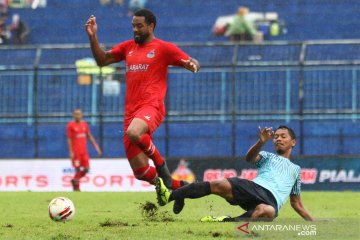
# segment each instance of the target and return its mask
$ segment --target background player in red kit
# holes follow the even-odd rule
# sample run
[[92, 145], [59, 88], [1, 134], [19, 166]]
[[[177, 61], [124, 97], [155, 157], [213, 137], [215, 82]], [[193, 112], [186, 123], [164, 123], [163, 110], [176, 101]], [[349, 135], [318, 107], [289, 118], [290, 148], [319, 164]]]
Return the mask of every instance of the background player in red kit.
[[81, 109], [74, 109], [73, 116], [74, 120], [69, 122], [67, 126], [67, 138], [69, 150], [69, 154], [72, 164], [75, 169], [75, 173], [74, 177], [71, 182], [73, 186], [74, 191], [80, 191], [80, 187], [79, 180], [86, 175], [89, 170], [89, 156], [87, 150], [87, 138], [92, 144], [100, 157], [103, 153], [90, 132], [88, 125], [85, 121], [82, 120], [83, 115]]
[[[167, 86], [167, 71], [169, 65], [181, 66], [193, 72], [197, 72], [200, 67], [198, 61], [190, 57], [172, 43], [166, 42], [154, 37], [154, 31], [156, 24], [156, 17], [151, 11], [143, 9], [136, 12], [132, 20], [132, 25], [134, 36], [134, 40], [130, 40], [120, 43], [111, 50], [106, 52], [100, 47], [97, 35], [97, 25], [95, 16], [90, 16], [86, 24], [86, 30], [89, 38], [92, 52], [99, 67], [126, 60], [126, 97], [125, 101], [124, 136], [124, 145], [127, 157], [132, 168], [136, 178], [153, 184], [157, 174], [164, 179], [164, 184], [171, 189], [178, 189], [182, 183], [180, 181], [172, 179], [166, 164], [159, 152], [152, 141], [152, 133], [157, 129], [164, 119], [165, 113], [164, 99], [166, 94]], [[149, 165], [148, 158], [153, 160], [156, 169]]]

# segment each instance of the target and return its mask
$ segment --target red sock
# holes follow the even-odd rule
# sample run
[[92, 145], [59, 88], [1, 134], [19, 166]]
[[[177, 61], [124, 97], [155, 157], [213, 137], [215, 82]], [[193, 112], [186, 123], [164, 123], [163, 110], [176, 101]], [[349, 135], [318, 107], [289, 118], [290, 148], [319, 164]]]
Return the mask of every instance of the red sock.
[[81, 171], [77, 171], [77, 173], [76, 171], [74, 177], [75, 183], [74, 190], [80, 190], [80, 181], [79, 181], [81, 177]]
[[150, 135], [146, 133], [142, 135], [138, 142], [134, 143], [138, 146], [139, 146], [146, 155], [154, 161], [155, 166], [162, 166], [164, 162], [164, 161], [159, 152], [152, 141]]
[[77, 171], [76, 173], [75, 171], [74, 179], [77, 181], [79, 181], [82, 176], [82, 171]]
[[82, 170], [81, 172], [80, 170], [80, 178], [79, 179], [85, 176], [87, 172], [87, 171]]
[[149, 184], [154, 184], [154, 181], [157, 176], [157, 173], [155, 167], [151, 166], [148, 163], [146, 166], [139, 168], [133, 169], [134, 175], [137, 179], [145, 181], [151, 183]]
[[178, 180], [172, 179], [172, 190], [175, 190], [181, 187], [181, 185], [180, 180]]

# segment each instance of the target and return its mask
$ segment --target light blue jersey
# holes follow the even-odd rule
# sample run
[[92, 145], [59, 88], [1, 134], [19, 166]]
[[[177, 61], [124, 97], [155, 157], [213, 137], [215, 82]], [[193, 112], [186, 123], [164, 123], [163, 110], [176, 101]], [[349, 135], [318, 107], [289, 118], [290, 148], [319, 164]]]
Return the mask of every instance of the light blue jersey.
[[296, 195], [300, 195], [301, 189], [301, 168], [297, 165], [293, 163], [288, 159], [278, 155], [265, 151], [261, 151], [259, 154], [262, 158], [254, 164], [258, 167], [258, 172], [257, 177], [252, 181], [254, 182], [270, 191], [274, 196], [277, 202], [278, 210], [284, 205], [288, 198], [290, 194]]

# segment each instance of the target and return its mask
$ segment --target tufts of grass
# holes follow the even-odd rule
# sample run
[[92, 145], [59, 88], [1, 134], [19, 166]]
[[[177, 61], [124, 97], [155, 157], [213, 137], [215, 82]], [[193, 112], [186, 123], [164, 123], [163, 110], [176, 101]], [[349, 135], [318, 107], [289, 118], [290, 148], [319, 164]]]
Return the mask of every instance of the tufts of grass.
[[[68, 240], [106, 240], [116, 240], [120, 239], [137, 240], [166, 240], [173, 239], [200, 240], [255, 239], [268, 240], [279, 239], [294, 240], [310, 238], [305, 236], [300, 238], [296, 232], [262, 231], [249, 228], [249, 234], [236, 231], [237, 223], [203, 223], [198, 220], [207, 215], [219, 216], [223, 215], [238, 216], [245, 211], [227, 203], [216, 195], [194, 200], [187, 200], [184, 210], [178, 215], [173, 214], [171, 205], [160, 207], [150, 201], [156, 198], [154, 192], [139, 193], [128, 192], [124, 193], [68, 192], [64, 193], [38, 192], [0, 192], [0, 206], [4, 206], [0, 215], [0, 239], [23, 240], [41, 239]], [[289, 201], [285, 205], [279, 212], [279, 217], [272, 223], [265, 224], [316, 224], [317, 234], [310, 239], [323, 240], [360, 240], [360, 192], [304, 192], [301, 197], [306, 207], [317, 221], [310, 223], [301, 219], [291, 207]], [[55, 223], [49, 218], [47, 208], [49, 200], [59, 196], [67, 196], [75, 203], [76, 213], [74, 220], [64, 223]]]
[[140, 210], [142, 215], [145, 220], [153, 222], [173, 222], [175, 221], [171, 214], [167, 211], [160, 211], [158, 207], [155, 203], [147, 201], [145, 203], [141, 203], [140, 206]]
[[81, 238], [79, 237], [74, 237], [69, 234], [66, 234], [60, 233], [50, 238], [52, 240], [78, 240]]

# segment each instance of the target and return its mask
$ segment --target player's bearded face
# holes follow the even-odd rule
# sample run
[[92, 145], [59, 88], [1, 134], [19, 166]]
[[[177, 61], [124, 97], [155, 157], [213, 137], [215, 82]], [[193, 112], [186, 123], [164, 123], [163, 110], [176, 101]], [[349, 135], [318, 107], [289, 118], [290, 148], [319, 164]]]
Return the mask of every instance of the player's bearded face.
[[134, 41], [138, 44], [143, 44], [145, 41], [149, 36], [150, 35], [149, 32], [139, 33], [141, 32], [134, 32]]
[[145, 18], [146, 17], [134, 16], [132, 23], [134, 36], [134, 41], [138, 44], [143, 44], [148, 38], [150, 36], [151, 26], [146, 23]]

